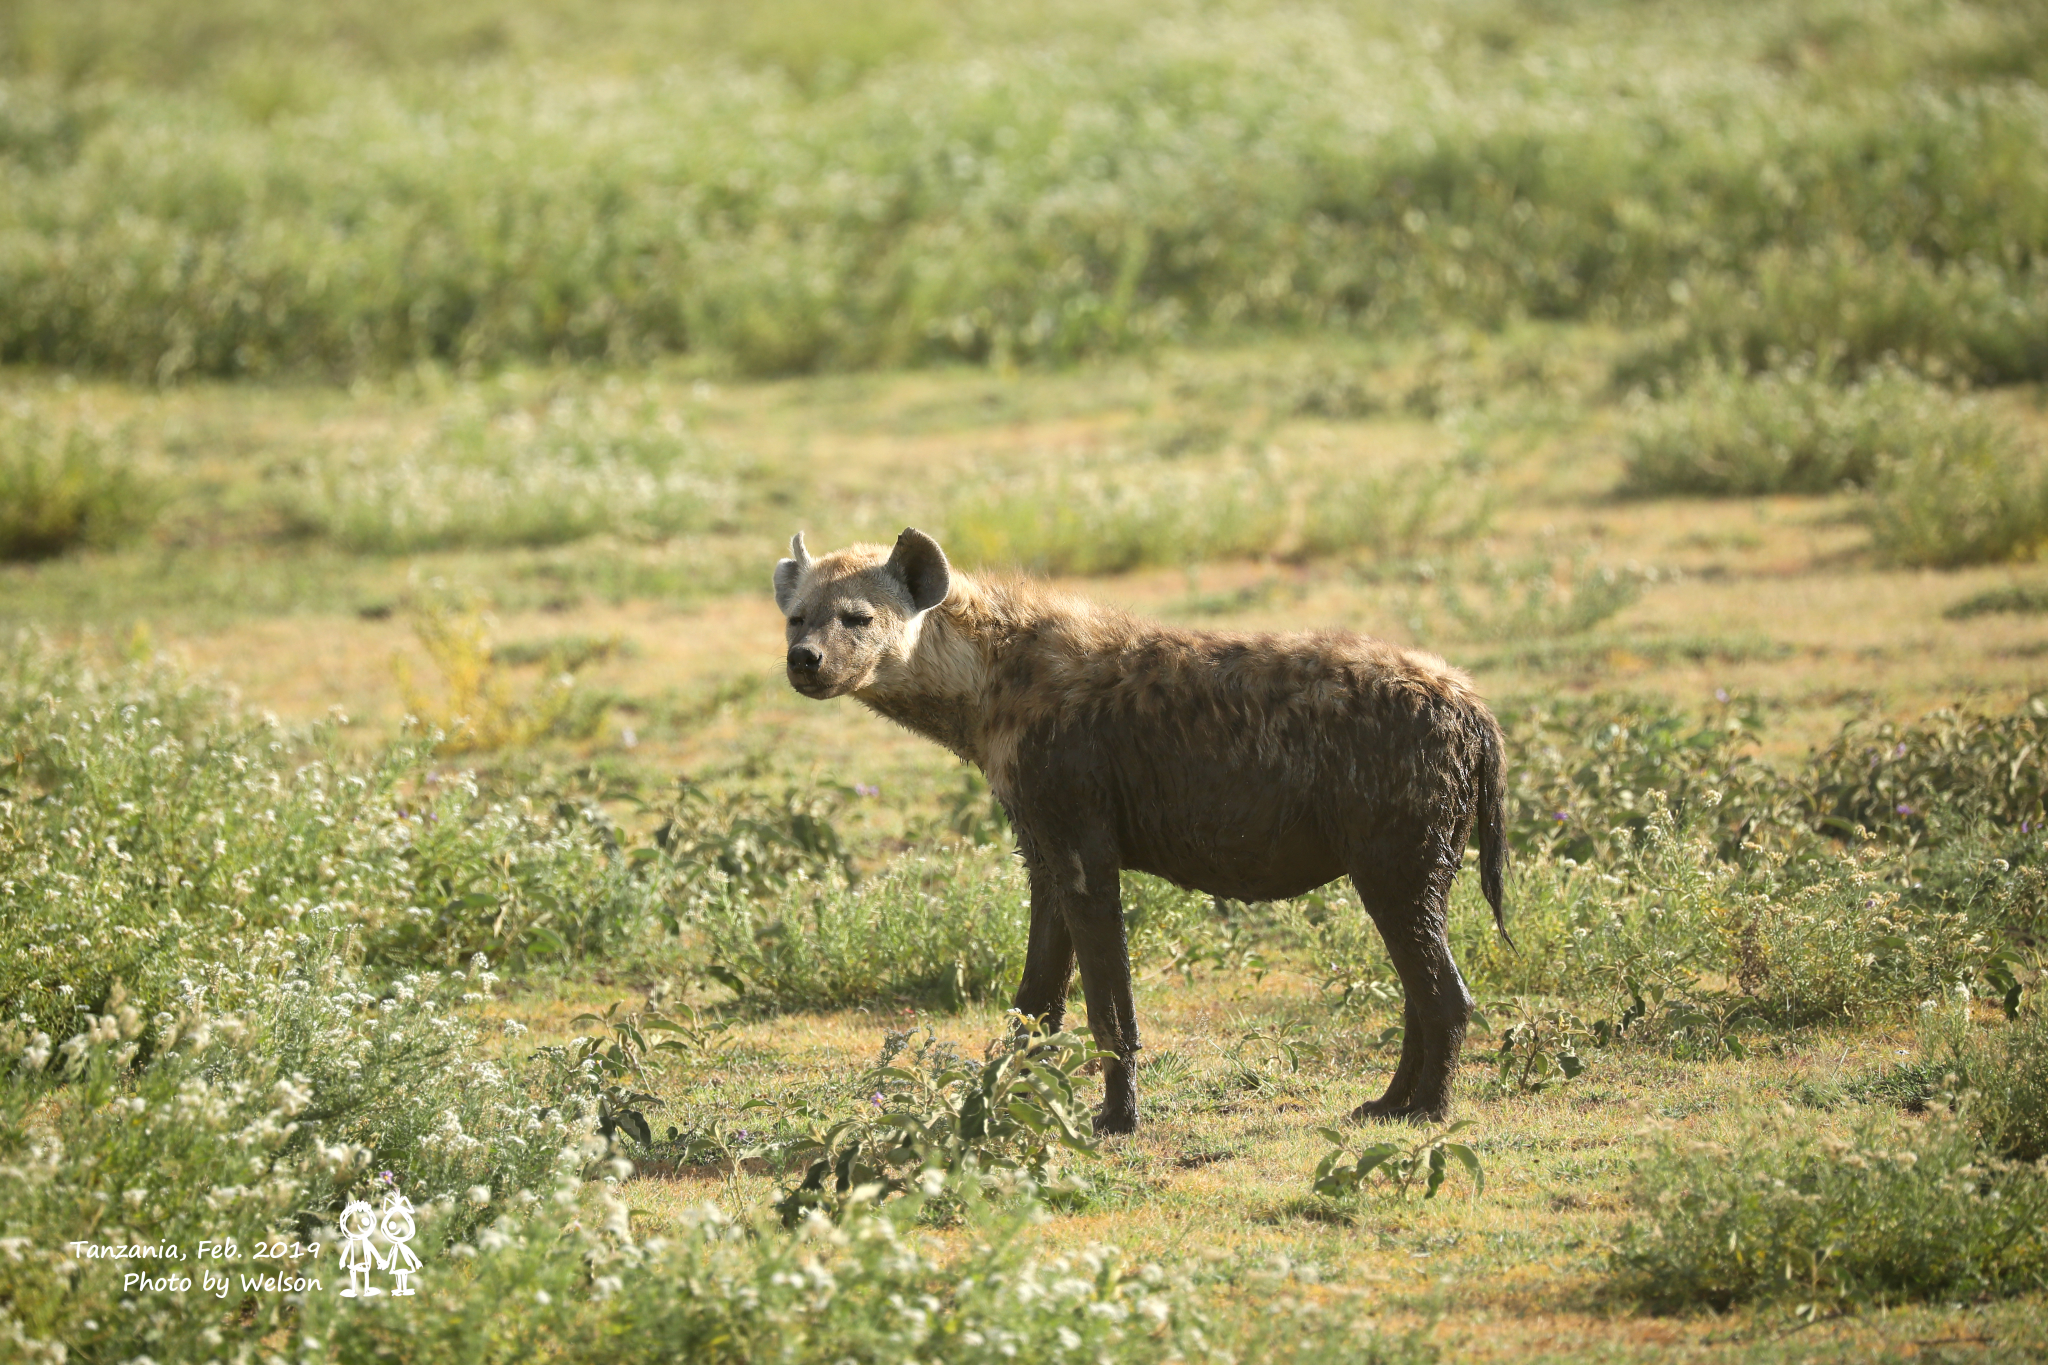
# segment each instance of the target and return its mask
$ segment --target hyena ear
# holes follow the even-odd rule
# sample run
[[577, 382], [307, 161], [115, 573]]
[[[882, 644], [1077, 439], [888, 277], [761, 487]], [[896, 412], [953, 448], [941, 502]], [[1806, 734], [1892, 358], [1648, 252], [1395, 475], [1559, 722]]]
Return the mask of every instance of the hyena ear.
[[938, 543], [929, 536], [913, 528], [906, 528], [899, 536], [886, 569], [908, 589], [914, 612], [924, 612], [945, 600], [950, 588], [950, 567]]
[[779, 560], [774, 571], [774, 590], [778, 606], [787, 616], [793, 607], [796, 589], [803, 575], [811, 567], [812, 560], [805, 546], [803, 532], [798, 531], [789, 543], [792, 557]]

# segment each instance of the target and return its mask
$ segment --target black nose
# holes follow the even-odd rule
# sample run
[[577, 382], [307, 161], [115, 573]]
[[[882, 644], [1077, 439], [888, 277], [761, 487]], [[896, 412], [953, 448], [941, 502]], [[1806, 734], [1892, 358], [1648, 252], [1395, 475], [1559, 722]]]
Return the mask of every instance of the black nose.
[[800, 644], [790, 647], [786, 660], [790, 669], [808, 672], [815, 671], [823, 660], [819, 651], [812, 647]]

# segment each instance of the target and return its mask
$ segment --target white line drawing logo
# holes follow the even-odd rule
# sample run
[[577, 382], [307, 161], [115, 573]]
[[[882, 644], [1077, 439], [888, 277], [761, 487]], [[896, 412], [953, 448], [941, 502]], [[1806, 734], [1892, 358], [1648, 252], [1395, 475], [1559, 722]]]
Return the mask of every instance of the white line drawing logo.
[[416, 1293], [408, 1284], [408, 1276], [419, 1269], [421, 1262], [408, 1244], [416, 1232], [412, 1206], [404, 1196], [394, 1191], [388, 1197], [381, 1219], [381, 1230], [391, 1245], [384, 1265], [392, 1271], [396, 1280], [396, 1287], [390, 1292], [395, 1296], [407, 1296]]
[[384, 1291], [370, 1281], [371, 1272], [386, 1265], [371, 1244], [370, 1237], [377, 1229], [377, 1217], [365, 1200], [356, 1199], [348, 1202], [338, 1225], [345, 1240], [340, 1255], [340, 1266], [348, 1272], [349, 1284], [341, 1290], [342, 1296], [351, 1298], [380, 1296]]
[[[382, 1176], [387, 1185], [381, 1216], [365, 1199], [350, 1199], [338, 1223], [343, 1240], [339, 1264], [349, 1275], [348, 1285], [341, 1290], [342, 1297], [357, 1298], [411, 1296], [417, 1293], [408, 1280], [421, 1268], [421, 1260], [408, 1244], [416, 1234], [415, 1210], [408, 1199], [395, 1188], [396, 1180], [388, 1171]], [[376, 1271], [391, 1271], [397, 1283], [389, 1292], [375, 1283]], [[375, 1240], [381, 1236], [386, 1248], [380, 1252]]]

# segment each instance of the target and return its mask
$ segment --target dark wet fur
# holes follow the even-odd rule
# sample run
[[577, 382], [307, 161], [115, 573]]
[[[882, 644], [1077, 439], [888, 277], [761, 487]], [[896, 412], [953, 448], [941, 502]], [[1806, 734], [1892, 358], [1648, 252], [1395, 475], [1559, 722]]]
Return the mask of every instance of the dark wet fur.
[[[1432, 657], [1345, 632], [1260, 635], [1180, 631], [1056, 594], [1025, 579], [982, 583], [951, 572], [934, 542], [908, 530], [892, 553], [868, 546], [778, 567], [778, 594], [791, 614], [791, 680], [812, 696], [846, 693], [981, 766], [1012, 819], [1031, 881], [1033, 925], [1016, 1007], [1058, 1025], [1074, 967], [1080, 967], [1095, 1040], [1112, 1055], [1099, 1129], [1129, 1132], [1138, 1121], [1132, 1059], [1140, 1047], [1118, 886], [1120, 869], [1149, 871], [1186, 887], [1243, 901], [1290, 898], [1348, 874], [1380, 932], [1404, 986], [1404, 1050], [1386, 1094], [1356, 1110], [1355, 1117], [1441, 1119], [1472, 1004], [1449, 950], [1448, 891], [1476, 832], [1482, 888], [1500, 924], [1505, 857], [1502, 742], [1497, 723], [1462, 675]], [[896, 646], [932, 593], [914, 649]], [[874, 617], [869, 627], [844, 627], [846, 602]]]

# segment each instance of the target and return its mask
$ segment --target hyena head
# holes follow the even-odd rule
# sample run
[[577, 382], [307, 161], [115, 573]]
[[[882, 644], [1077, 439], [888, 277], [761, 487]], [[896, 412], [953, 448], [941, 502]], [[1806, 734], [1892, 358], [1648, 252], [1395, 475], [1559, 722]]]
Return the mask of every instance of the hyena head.
[[939, 544], [919, 530], [905, 529], [891, 550], [859, 545], [815, 559], [808, 555], [801, 532], [791, 539], [791, 557], [779, 561], [774, 572], [775, 596], [787, 622], [787, 677], [794, 690], [812, 699], [826, 699], [869, 688], [884, 667], [907, 660], [917, 641], [924, 613], [944, 600], [951, 586], [951, 571]]

